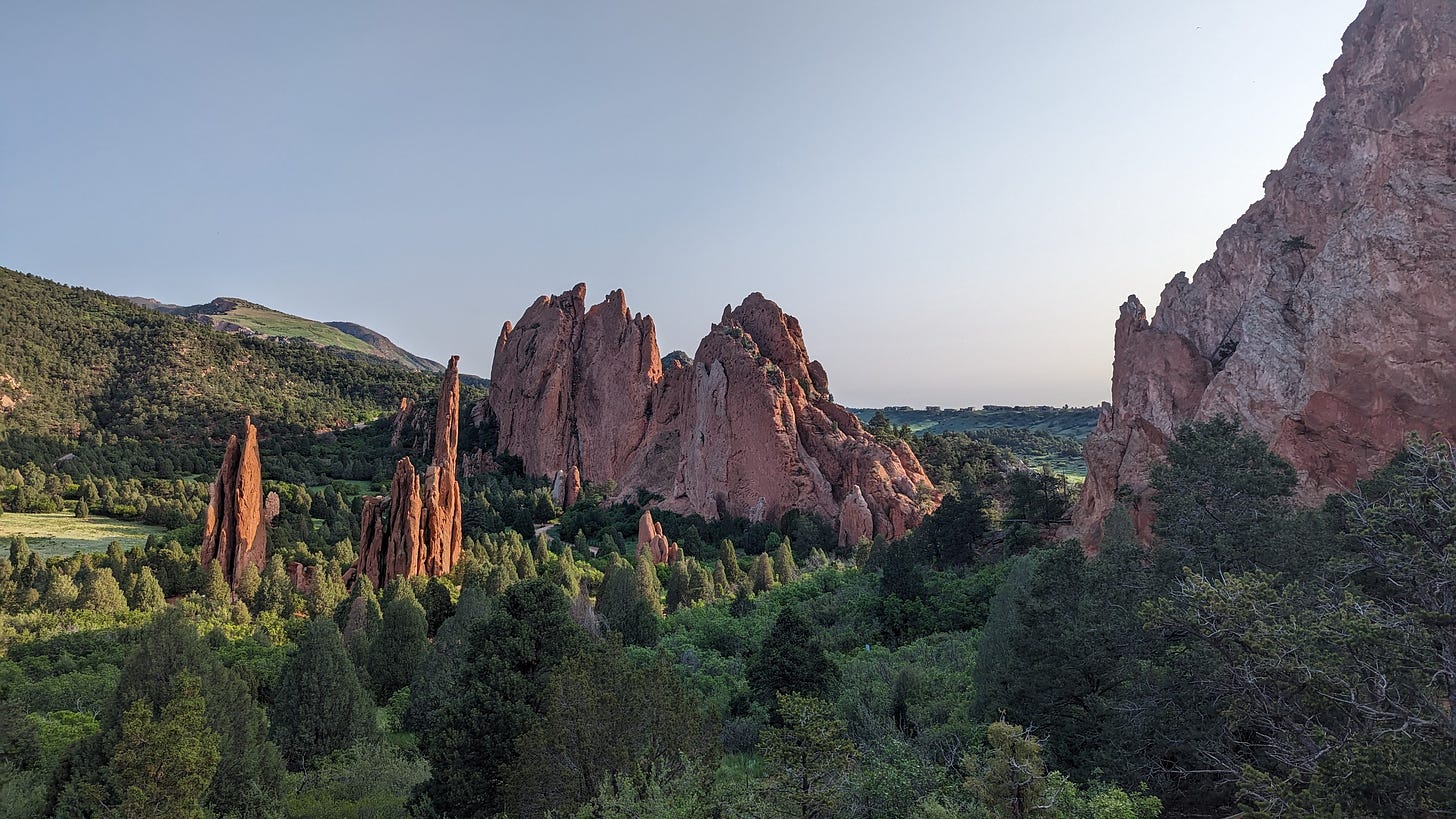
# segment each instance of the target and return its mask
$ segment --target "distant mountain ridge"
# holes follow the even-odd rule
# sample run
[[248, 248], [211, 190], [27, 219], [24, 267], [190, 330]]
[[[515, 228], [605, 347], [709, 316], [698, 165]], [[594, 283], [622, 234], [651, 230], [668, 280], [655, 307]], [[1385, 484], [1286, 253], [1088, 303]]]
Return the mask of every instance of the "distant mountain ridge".
[[179, 306], [144, 297], [122, 297], [131, 303], [164, 313], [189, 319], [224, 332], [286, 343], [301, 343], [335, 351], [348, 357], [364, 355], [423, 372], [443, 373], [446, 368], [439, 362], [413, 354], [395, 344], [382, 333], [352, 322], [323, 322], [282, 312], [251, 301], [234, 297], [220, 297], [199, 305]]

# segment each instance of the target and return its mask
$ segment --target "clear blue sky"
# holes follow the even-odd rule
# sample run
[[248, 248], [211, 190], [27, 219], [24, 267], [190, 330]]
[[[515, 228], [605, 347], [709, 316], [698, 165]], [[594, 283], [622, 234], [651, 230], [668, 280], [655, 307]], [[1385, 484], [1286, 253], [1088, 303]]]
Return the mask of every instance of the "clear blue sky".
[[487, 375], [496, 334], [537, 296], [587, 281], [593, 301], [622, 286], [633, 308], [655, 316], [662, 350], [692, 350], [724, 305], [758, 289], [801, 318], [811, 353], [825, 362], [836, 397], [848, 404], [1096, 403], [1108, 395], [1116, 308], [1133, 291], [1151, 305], [1165, 280], [1202, 262], [1299, 137], [1358, 0], [1152, 0], [961, 2], [92, 3], [0, 1], [0, 264], [61, 281], [188, 305], [229, 294], [318, 319], [359, 321], [423, 356], [462, 355], [465, 370]]

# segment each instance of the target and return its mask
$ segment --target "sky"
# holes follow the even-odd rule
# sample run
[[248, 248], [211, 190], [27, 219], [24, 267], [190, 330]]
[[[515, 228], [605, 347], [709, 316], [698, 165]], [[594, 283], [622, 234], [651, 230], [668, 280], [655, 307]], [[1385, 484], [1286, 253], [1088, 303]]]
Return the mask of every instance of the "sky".
[[63, 2], [0, 2], [0, 265], [67, 283], [187, 305], [231, 295], [311, 318], [360, 322], [424, 357], [462, 356], [462, 370], [487, 376], [498, 331], [537, 298], [587, 282], [590, 302], [622, 287], [632, 309], [654, 316], [661, 351], [693, 350], [724, 307], [758, 290], [801, 320], [810, 354], [825, 364], [836, 399], [848, 405], [1096, 404], [1110, 395], [1113, 321], [1130, 292], [1152, 308], [1164, 283], [1181, 269], [1193, 273], [1299, 138], [1360, 0], [1129, 0], [713, 2]]

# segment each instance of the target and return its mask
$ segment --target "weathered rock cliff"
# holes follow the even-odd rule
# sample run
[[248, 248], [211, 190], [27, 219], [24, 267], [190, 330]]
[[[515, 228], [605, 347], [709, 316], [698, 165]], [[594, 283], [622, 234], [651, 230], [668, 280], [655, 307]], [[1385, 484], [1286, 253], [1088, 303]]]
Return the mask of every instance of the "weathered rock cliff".
[[1325, 78], [1326, 93], [1285, 166], [1265, 179], [1265, 194], [1220, 238], [1214, 255], [1189, 279], [1181, 273], [1166, 286], [1151, 322], [1135, 297], [1125, 304], [1117, 324], [1112, 398], [1087, 444], [1088, 478], [1073, 528], [1092, 549], [1120, 485], [1132, 491], [1137, 521], [1145, 533], [1150, 519], [1146, 495], [1148, 466], [1162, 456], [1168, 439], [1182, 422], [1221, 414], [1239, 418], [1297, 468], [1304, 501], [1350, 486], [1383, 463], [1409, 433], [1456, 432], [1456, 177], [1456, 6], [1446, 0], [1371, 0], [1344, 35], [1344, 51]]
[[256, 428], [249, 417], [244, 420], [243, 437], [230, 436], [219, 472], [209, 491], [209, 503], [205, 514], [201, 561], [202, 566], [207, 567], [215, 560], [221, 562], [224, 576], [232, 586], [236, 586], [247, 566], [252, 565], [261, 572], [266, 563], [267, 523]]
[[515, 326], [504, 326], [492, 371], [491, 403], [500, 422], [499, 450], [521, 456], [529, 472], [553, 477], [576, 466], [583, 481], [617, 480], [623, 498], [633, 498], [640, 488], [662, 497], [661, 508], [711, 517], [726, 515], [772, 520], [795, 508], [837, 521], [845, 497], [859, 484], [871, 515], [873, 533], [894, 538], [916, 525], [937, 500], [917, 459], [907, 446], [888, 447], [876, 441], [848, 411], [833, 402], [823, 366], [809, 359], [798, 321], [758, 293], [750, 295], [737, 310], [726, 308], [690, 361], [675, 358], [664, 372], [650, 317], [630, 316], [621, 291], [613, 291], [604, 303], [584, 311], [585, 286], [565, 294], [538, 299]]

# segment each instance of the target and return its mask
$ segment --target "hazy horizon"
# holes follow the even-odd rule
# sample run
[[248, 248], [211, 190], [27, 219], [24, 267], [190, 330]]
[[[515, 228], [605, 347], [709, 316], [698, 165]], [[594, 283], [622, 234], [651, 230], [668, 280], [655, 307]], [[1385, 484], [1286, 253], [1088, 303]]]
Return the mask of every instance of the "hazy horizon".
[[432, 360], [460, 354], [464, 371], [488, 376], [496, 333], [537, 298], [587, 281], [591, 303], [622, 287], [633, 310], [654, 316], [662, 352], [693, 349], [723, 308], [758, 290], [801, 319], [810, 353], [825, 364], [835, 396], [847, 405], [1097, 404], [1108, 396], [1116, 308], [1134, 292], [1152, 309], [1163, 284], [1179, 270], [1195, 271], [1298, 139], [1360, 1], [1279, 3], [924, 4], [913, 9], [872, 3], [513, 5], [262, 4], [228, 7], [164, 3], [12, 5], [0, 38], [0, 100], [11, 115], [0, 129], [0, 264], [69, 284], [186, 305], [232, 295], [312, 319], [359, 322]]

